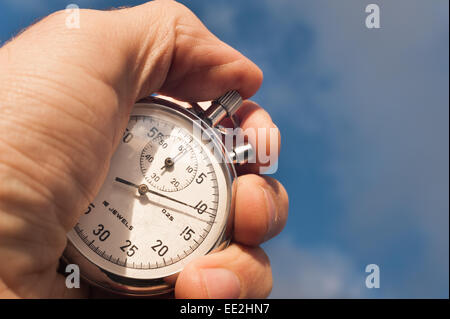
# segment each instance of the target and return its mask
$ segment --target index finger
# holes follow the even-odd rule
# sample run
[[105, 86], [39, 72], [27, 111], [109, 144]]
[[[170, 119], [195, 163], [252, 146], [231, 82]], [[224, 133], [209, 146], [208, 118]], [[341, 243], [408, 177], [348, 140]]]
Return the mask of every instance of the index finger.
[[279, 155], [281, 143], [281, 138], [279, 129], [273, 122], [269, 113], [256, 103], [250, 100], [246, 100], [236, 114], [245, 137], [252, 146], [254, 151], [255, 158], [237, 169], [239, 174], [255, 173], [258, 174], [268, 172], [269, 170], [273, 170], [276, 165]]

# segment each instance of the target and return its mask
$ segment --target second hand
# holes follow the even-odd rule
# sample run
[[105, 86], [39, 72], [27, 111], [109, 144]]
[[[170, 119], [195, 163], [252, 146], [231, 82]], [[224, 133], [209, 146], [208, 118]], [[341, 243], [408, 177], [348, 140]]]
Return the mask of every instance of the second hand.
[[141, 195], [145, 195], [147, 192], [167, 199], [175, 202], [192, 208], [197, 210], [197, 208], [193, 206], [173, 198], [149, 189], [147, 185], [143, 184], [139, 185], [133, 183], [118, 177], [116, 177], [115, 180], [126, 185], [134, 187], [138, 189], [138, 191]]

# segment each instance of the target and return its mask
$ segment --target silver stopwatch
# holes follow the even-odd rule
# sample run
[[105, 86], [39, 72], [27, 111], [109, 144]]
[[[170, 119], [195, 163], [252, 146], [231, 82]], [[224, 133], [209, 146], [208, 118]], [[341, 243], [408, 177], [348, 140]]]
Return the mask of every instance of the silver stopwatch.
[[234, 202], [234, 181], [236, 174], [233, 164], [239, 159], [244, 162], [252, 156], [252, 147], [248, 144], [225, 146], [223, 129], [220, 125], [227, 117], [236, 125], [233, 115], [243, 102], [237, 91], [231, 91], [216, 100], [205, 110], [195, 103], [188, 108], [161, 98], [150, 97], [136, 103], [121, 141], [111, 161], [107, 177], [97, 196], [88, 206], [75, 226], [68, 234], [68, 245], [64, 254], [66, 262], [79, 265], [82, 276], [91, 283], [114, 292], [135, 295], [149, 295], [169, 292], [173, 287], [178, 273], [192, 260], [227, 246], [231, 237]]

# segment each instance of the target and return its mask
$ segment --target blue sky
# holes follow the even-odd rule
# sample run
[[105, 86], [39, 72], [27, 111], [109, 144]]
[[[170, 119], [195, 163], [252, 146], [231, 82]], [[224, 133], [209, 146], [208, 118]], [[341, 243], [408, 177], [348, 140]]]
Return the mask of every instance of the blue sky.
[[[290, 194], [290, 215], [285, 231], [276, 239], [264, 245], [272, 262], [274, 278], [273, 298], [335, 298], [448, 297], [449, 281], [449, 134], [449, 57], [448, 0], [402, 0], [395, 1], [325, 0], [214, 0], [206, 1], [182, 1], [197, 14], [213, 33], [245, 54], [261, 67], [265, 76], [264, 83], [254, 99], [271, 113], [282, 134], [282, 147], [278, 170], [274, 176], [284, 184]], [[62, 9], [71, 2], [50, 0], [0, 0], [0, 42], [5, 41], [22, 28], [51, 11]], [[365, 6], [370, 3], [379, 4], [381, 12], [381, 28], [376, 30], [365, 28]], [[84, 8], [105, 8], [143, 3], [139, 1], [78, 0], [73, 2]], [[380, 289], [365, 288], [365, 266], [374, 263], [379, 265], [381, 274]]]

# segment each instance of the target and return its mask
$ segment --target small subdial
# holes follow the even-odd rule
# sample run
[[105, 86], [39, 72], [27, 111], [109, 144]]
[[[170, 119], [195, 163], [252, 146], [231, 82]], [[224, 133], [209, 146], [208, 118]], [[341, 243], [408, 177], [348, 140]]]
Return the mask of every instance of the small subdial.
[[179, 191], [189, 186], [196, 176], [198, 165], [197, 159], [193, 148], [183, 138], [176, 136], [167, 135], [152, 139], [141, 152], [140, 163], [141, 170], [145, 178], [150, 185], [161, 191], [172, 192]]

